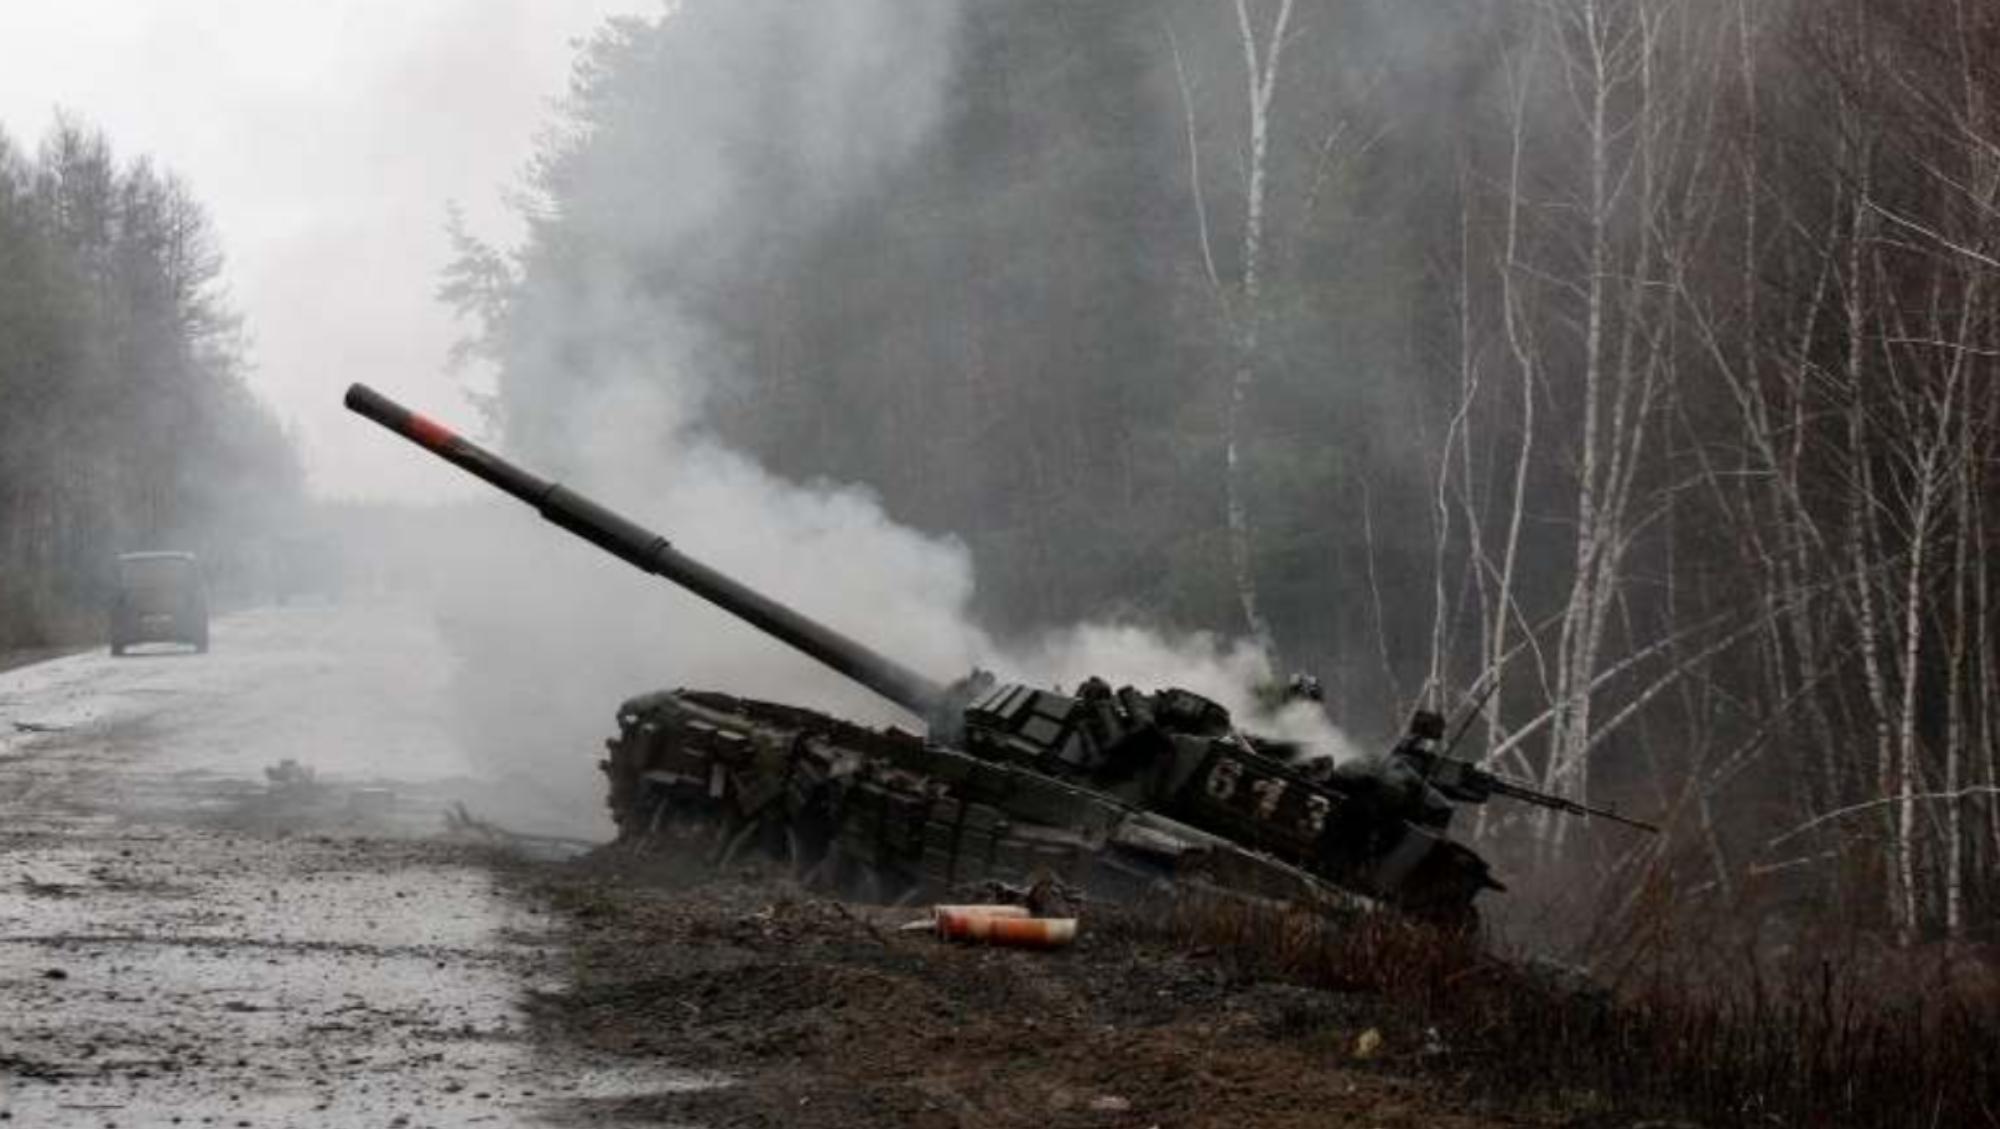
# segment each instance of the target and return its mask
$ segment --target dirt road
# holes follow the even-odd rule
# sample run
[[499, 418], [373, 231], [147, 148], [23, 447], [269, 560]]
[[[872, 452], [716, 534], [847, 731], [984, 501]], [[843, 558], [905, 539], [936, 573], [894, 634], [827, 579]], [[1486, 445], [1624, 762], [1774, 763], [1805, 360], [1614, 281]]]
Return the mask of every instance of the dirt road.
[[197, 657], [166, 646], [119, 660], [95, 651], [0, 673], [0, 1120], [30, 1126], [543, 1125], [590, 1100], [704, 1084], [665, 1065], [567, 1050], [534, 1036], [518, 1005], [556, 966], [557, 924], [495, 883], [483, 849], [437, 839], [447, 801], [482, 795], [475, 768], [437, 716], [451, 663], [422, 617], [377, 610], [312, 607], [248, 612], [217, 621], [212, 653]]

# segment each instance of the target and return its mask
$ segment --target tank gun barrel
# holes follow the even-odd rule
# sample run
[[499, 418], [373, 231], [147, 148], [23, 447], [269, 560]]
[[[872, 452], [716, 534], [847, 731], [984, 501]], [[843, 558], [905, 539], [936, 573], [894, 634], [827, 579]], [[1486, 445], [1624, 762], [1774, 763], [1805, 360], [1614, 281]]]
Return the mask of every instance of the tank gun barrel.
[[539, 477], [358, 382], [345, 393], [345, 406], [535, 508], [543, 518], [638, 568], [667, 579], [927, 720], [938, 715], [947, 700], [944, 686], [750, 588], [678, 551], [662, 536], [557, 483]]

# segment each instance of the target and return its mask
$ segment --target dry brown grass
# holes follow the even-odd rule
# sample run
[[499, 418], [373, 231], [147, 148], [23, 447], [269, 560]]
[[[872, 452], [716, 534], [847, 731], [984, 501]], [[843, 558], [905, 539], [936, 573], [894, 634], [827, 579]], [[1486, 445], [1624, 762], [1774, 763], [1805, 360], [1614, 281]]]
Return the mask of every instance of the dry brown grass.
[[1144, 932], [1164, 930], [1179, 944], [1213, 950], [1245, 976], [1268, 976], [1327, 989], [1376, 994], [1410, 1031], [1437, 1030], [1435, 1069], [1476, 1095], [1516, 1103], [1525, 1096], [1561, 1105], [1584, 1122], [1636, 1116], [1688, 1116], [1710, 1125], [1865, 1127], [1869, 1129], [2000, 1126], [2000, 1011], [1990, 967], [1964, 953], [1882, 953], [1853, 945], [1779, 963], [1749, 952], [1725, 953], [1661, 927], [1647, 931], [1647, 944], [1606, 956], [1593, 977], [1493, 955], [1475, 938], [1446, 933], [1381, 912], [1339, 920], [1232, 904], [1187, 904], [1160, 918], [1127, 920], [1119, 927]]

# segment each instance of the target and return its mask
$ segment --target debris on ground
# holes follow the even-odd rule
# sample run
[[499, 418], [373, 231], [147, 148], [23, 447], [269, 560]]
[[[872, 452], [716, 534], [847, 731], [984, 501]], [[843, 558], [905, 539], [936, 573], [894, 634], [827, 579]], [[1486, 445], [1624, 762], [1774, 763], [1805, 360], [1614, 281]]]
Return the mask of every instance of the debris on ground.
[[1042, 876], [1032, 883], [1024, 885], [988, 880], [963, 885], [953, 892], [970, 903], [981, 905], [1019, 906], [1030, 916], [1058, 918], [1079, 916], [1086, 902], [1081, 893], [1053, 876]]
[[1380, 1029], [1370, 1028], [1360, 1033], [1354, 1041], [1352, 1056], [1356, 1061], [1366, 1061], [1376, 1058], [1381, 1051], [1383, 1040]]
[[76, 885], [68, 883], [41, 881], [31, 876], [25, 875], [20, 879], [19, 886], [26, 896], [37, 898], [74, 899], [82, 896]]
[[574, 856], [598, 847], [597, 843], [579, 838], [528, 833], [507, 828], [473, 815], [462, 802], [454, 802], [444, 812], [445, 838], [452, 840], [478, 843], [531, 858], [561, 859]]
[[1077, 918], [1041, 918], [1029, 916], [1025, 907], [1000, 906], [940, 906], [932, 913], [931, 922], [935, 934], [939, 939], [1014, 948], [1053, 949], [1068, 946], [1076, 939]]
[[[1384, 1019], [1381, 999], [1250, 979], [1218, 951], [1188, 951], [1131, 926], [1112, 909], [1086, 909], [1093, 925], [1055, 952], [936, 943], [934, 914], [904, 933], [911, 909], [846, 904], [807, 892], [782, 875], [749, 868], [676, 874], [669, 859], [602, 853], [560, 866], [517, 866], [509, 878], [571, 923], [565, 981], [533, 997], [528, 1013], [539, 1038], [685, 1069], [725, 1072], [737, 1085], [589, 1103], [573, 1112], [581, 1120], [824, 1127], [866, 1124], [1052, 1129], [1130, 1125], [1302, 1127], [1332, 1125], [1458, 1129], [1565, 1124], [1559, 1117], [1484, 1108], [1438, 1080], [1439, 1063], [1418, 1057], [1422, 1028]], [[964, 903], [1025, 907], [1026, 891], [960, 890]], [[1349, 1056], [1357, 1038], [1372, 1029], [1381, 1043], [1367, 1062]]]
[[292, 758], [287, 758], [263, 770], [269, 792], [294, 798], [303, 798], [318, 795], [324, 788], [315, 769]]

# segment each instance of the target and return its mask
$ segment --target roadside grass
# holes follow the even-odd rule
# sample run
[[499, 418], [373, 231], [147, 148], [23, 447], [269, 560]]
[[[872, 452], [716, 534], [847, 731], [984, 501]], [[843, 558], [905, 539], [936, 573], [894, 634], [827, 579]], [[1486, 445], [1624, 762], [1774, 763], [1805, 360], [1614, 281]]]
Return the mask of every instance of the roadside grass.
[[0, 608], [0, 670], [103, 645], [108, 638], [107, 616], [102, 607], [93, 604], [88, 609], [71, 606], [38, 610], [31, 614], [24, 608], [15, 608], [11, 614]]
[[102, 644], [80, 642], [68, 645], [55, 645], [9, 649], [0, 649], [0, 672], [16, 669], [96, 648]]
[[[1231, 980], [1289, 983], [1373, 1001], [1384, 1049], [1370, 1060], [1448, 1086], [1464, 1100], [1580, 1126], [1742, 1126], [1859, 1129], [2000, 1129], [2000, 966], [1987, 955], [1938, 948], [1902, 951], [1870, 943], [1863, 931], [1841, 931], [1816, 944], [1794, 943], [1789, 957], [1774, 957], [1659, 890], [1622, 916], [1618, 936], [1595, 938], [1589, 972], [1493, 949], [1485, 936], [1442, 930], [1391, 912], [1358, 912], [1338, 918], [1217, 898], [1183, 897], [1169, 904], [1086, 910], [1092, 941], [1145, 951], [1161, 944], [1203, 956]], [[1355, 1065], [1355, 1027], [1306, 1008], [1284, 1032], [1337, 1068]], [[619, 904], [611, 891], [591, 886], [564, 890], [557, 904], [587, 925]], [[620, 864], [619, 874], [637, 864], [655, 883], [679, 872], [658, 859]]]
[[1456, 935], [1385, 913], [1361, 913], [1344, 920], [1222, 902], [1189, 901], [1163, 916], [1121, 918], [1116, 927], [1131, 937], [1166, 935], [1174, 943], [1215, 953], [1235, 973], [1378, 997], [1401, 1031], [1401, 1046], [1421, 1045], [1427, 1072], [1466, 1088], [1471, 1097], [1512, 1104], [1527, 1098], [1588, 1124], [1640, 1117], [1692, 1118], [1704, 1125], [1831, 1127], [2000, 1127], [2000, 997], [1985, 974], [1967, 976], [1965, 961], [1936, 954], [1866, 954], [1859, 946], [1780, 964], [1752, 953], [1714, 952], [1702, 937], [1651, 935], [1648, 945], [1601, 961], [1591, 976], [1547, 963], [1506, 959], [1487, 952], [1478, 937]]

